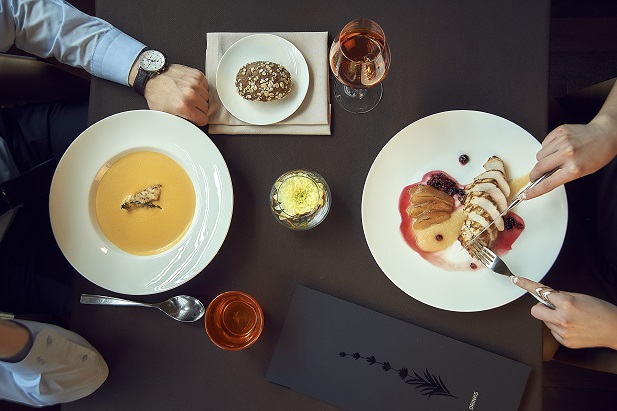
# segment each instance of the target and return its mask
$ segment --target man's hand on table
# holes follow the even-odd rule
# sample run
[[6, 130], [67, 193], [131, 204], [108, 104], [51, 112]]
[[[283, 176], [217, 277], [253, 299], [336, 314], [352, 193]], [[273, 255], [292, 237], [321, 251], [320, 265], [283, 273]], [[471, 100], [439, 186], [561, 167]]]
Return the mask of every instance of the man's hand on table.
[[[550, 301], [555, 305], [556, 309], [551, 309], [540, 303], [533, 306], [531, 310], [531, 315], [544, 322], [559, 343], [570, 348], [607, 347], [617, 350], [617, 306], [588, 295], [554, 290], [549, 295]], [[546, 286], [522, 277], [514, 277], [513, 282], [520, 287], [533, 293], [538, 288]]]
[[[204, 74], [200, 70], [177, 64], [171, 64], [165, 71], [152, 77], [146, 84], [144, 95], [150, 109], [167, 112], [184, 118], [199, 126], [205, 126], [209, 120], [207, 115], [209, 98], [208, 83]], [[132, 85], [137, 73], [137, 64], [134, 64], [129, 77], [129, 84]]]
[[148, 103], [150, 109], [163, 111], [180, 116], [194, 123], [199, 126], [203, 126], [207, 124], [209, 119], [207, 115], [209, 94], [207, 81], [203, 73], [198, 70], [187, 67], [182, 65], [172, 64], [166, 71], [150, 79], [146, 85], [145, 92], [145, 97]]

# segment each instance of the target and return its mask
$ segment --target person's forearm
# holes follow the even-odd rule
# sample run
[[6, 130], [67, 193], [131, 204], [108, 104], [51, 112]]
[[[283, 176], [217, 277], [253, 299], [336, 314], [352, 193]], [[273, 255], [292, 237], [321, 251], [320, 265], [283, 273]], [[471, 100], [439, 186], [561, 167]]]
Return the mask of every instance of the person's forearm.
[[599, 112], [599, 114], [603, 114], [611, 116], [613, 119], [617, 119], [617, 80], [608, 95], [602, 107]]
[[611, 147], [607, 147], [614, 155], [617, 154], [617, 82], [615, 82], [603, 105], [596, 116], [592, 120], [590, 123], [600, 125], [608, 135], [607, 142], [612, 143]]
[[13, 45], [23, 50], [41, 57], [53, 56], [63, 63], [83, 68], [95, 76], [126, 85], [131, 65], [145, 45], [114, 27], [110, 23], [84, 13], [62, 0], [33, 1], [25, 0], [0, 0], [0, 51], [6, 51]]
[[55, 56], [59, 61], [91, 71], [91, 57], [100, 39], [114, 28], [110, 24], [94, 17], [89, 16], [62, 0], [34, 1], [17, 0], [17, 1], [2, 1], [2, 15], [11, 22], [0, 29], [0, 37], [7, 42], [14, 43], [16, 47], [41, 57]]
[[30, 332], [24, 327], [14, 322], [6, 320], [0, 320], [0, 361], [12, 358], [18, 354], [30, 343], [31, 337]]

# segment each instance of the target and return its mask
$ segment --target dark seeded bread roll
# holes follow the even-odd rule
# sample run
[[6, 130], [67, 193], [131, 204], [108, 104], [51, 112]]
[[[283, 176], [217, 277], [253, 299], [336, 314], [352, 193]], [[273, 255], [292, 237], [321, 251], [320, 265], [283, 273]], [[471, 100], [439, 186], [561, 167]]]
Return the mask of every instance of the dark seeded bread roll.
[[292, 81], [291, 76], [287, 69], [281, 65], [276, 63], [265, 61], [255, 61], [247, 64], [242, 67], [237, 74], [235, 83], [238, 93], [244, 98], [248, 100], [265, 102], [282, 99], [288, 95], [292, 88]]

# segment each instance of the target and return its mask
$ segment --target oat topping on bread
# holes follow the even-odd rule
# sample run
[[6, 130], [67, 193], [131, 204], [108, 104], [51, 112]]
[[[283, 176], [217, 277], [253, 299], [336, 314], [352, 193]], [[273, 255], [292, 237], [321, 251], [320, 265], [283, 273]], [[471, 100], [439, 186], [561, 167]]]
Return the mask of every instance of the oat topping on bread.
[[292, 88], [292, 79], [288, 70], [283, 66], [279, 64], [267, 61], [256, 61], [245, 65], [237, 72], [235, 83], [238, 93], [246, 100], [265, 102], [283, 99], [288, 95]]

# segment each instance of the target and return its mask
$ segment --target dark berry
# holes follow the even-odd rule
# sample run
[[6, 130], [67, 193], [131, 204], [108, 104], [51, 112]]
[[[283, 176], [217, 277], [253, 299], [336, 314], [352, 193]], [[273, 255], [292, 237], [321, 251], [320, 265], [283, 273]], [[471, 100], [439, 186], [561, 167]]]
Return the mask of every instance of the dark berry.
[[450, 195], [459, 194], [460, 190], [456, 182], [443, 173], [436, 173], [431, 175], [431, 176], [427, 182], [427, 184], [435, 188], [445, 192]]
[[430, 176], [427, 182], [427, 184], [452, 196], [458, 196], [461, 203], [465, 193], [464, 189], [459, 187], [457, 183], [445, 174], [443, 173], [435, 173]]
[[475, 270], [477, 267], [475, 263], [470, 263], [470, 268]]
[[459, 156], [459, 163], [462, 165], [466, 165], [469, 161], [469, 156], [465, 154], [463, 154]]
[[514, 228], [521, 230], [524, 228], [524, 225], [513, 217], [509, 216], [504, 219], [505, 227], [508, 231]]
[[441, 234], [437, 234], [436, 237], [435, 237], [437, 241], [441, 241], [443, 240], [443, 236]]
[[513, 217], [510, 216], [505, 219], [505, 228], [508, 230], [512, 229], [514, 227], [515, 221]]

